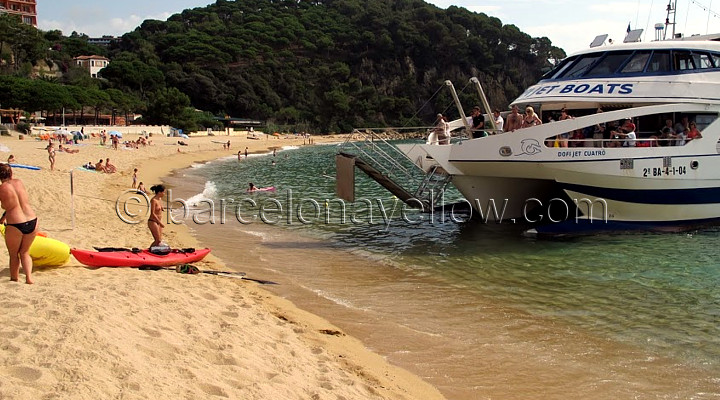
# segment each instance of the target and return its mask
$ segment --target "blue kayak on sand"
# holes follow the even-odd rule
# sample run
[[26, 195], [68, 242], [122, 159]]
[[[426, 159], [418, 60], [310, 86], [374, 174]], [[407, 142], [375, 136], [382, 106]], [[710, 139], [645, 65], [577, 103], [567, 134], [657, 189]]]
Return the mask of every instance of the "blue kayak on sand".
[[33, 170], [40, 170], [41, 168], [37, 166], [28, 165], [18, 164], [11, 163], [10, 166], [14, 168], [21, 168]]

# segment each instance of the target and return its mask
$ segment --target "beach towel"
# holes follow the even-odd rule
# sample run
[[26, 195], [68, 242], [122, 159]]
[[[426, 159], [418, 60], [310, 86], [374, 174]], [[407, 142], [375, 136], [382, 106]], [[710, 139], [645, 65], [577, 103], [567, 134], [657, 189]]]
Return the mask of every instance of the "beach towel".
[[176, 272], [186, 274], [197, 274], [201, 272], [198, 268], [191, 264], [181, 264], [176, 267]]

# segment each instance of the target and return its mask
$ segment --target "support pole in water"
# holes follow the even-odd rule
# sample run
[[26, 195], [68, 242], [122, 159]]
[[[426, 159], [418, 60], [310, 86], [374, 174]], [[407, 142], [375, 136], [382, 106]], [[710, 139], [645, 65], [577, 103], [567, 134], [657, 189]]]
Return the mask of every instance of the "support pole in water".
[[74, 197], [74, 185], [73, 176], [73, 172], [71, 169], [70, 174], [70, 183], [71, 205], [71, 218], [72, 230], [76, 229], [75, 228], [75, 218]]

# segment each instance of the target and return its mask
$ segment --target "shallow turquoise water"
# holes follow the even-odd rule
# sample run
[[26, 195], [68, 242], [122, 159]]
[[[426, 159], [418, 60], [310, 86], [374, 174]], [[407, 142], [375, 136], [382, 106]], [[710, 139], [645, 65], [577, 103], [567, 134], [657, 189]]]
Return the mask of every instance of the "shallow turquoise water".
[[[275, 213], [276, 229], [322, 240], [324, 244], [335, 249], [361, 252], [408, 273], [429, 277], [446, 286], [432, 288], [439, 296], [446, 290], [462, 288], [463, 294], [485, 299], [552, 321], [557, 321], [602, 339], [637, 348], [655, 357], [664, 357], [707, 371], [710, 379], [719, 379], [720, 373], [720, 253], [717, 245], [720, 235], [717, 229], [678, 234], [609, 234], [559, 241], [529, 239], [521, 236], [522, 227], [474, 222], [458, 223], [441, 220], [443, 215], [436, 215], [436, 221], [411, 224], [397, 218], [386, 224], [376, 208], [374, 223], [368, 223], [367, 213], [358, 213], [360, 223], [340, 223], [339, 212], [330, 212], [330, 224], [306, 214], [307, 224], [293, 218], [287, 223], [287, 196], [292, 191], [295, 206], [303, 204], [303, 210], [312, 210], [314, 199], [322, 208], [327, 200], [334, 199], [334, 163], [335, 146], [321, 146], [280, 152], [274, 157], [270, 155], [256, 157], [240, 162], [236, 160], [218, 161], [185, 172], [190, 182], [208, 182], [200, 198], [225, 199], [251, 199], [260, 205], [276, 199], [283, 205], [285, 214]], [[379, 198], [388, 209], [395, 199], [376, 184], [357, 173], [356, 193], [376, 203]], [[247, 194], [248, 181], [259, 187], [276, 186], [277, 192]], [[241, 211], [247, 216], [256, 210], [246, 202]], [[457, 313], [476, 313], [457, 306]], [[411, 213], [411, 219], [418, 220], [420, 215]], [[474, 315], [454, 316], [471, 319]], [[447, 195], [457, 199], [457, 192]], [[243, 228], [262, 223], [257, 221]]]

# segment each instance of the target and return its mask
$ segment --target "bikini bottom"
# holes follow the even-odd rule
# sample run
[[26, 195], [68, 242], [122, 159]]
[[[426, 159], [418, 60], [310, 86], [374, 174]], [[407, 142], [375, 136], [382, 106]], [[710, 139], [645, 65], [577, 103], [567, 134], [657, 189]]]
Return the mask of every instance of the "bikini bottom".
[[6, 225], [11, 226], [12, 226], [16, 228], [23, 234], [30, 234], [35, 231], [35, 230], [37, 223], [37, 218], [35, 218], [31, 220], [26, 222], [20, 223], [11, 224], [9, 223]]

